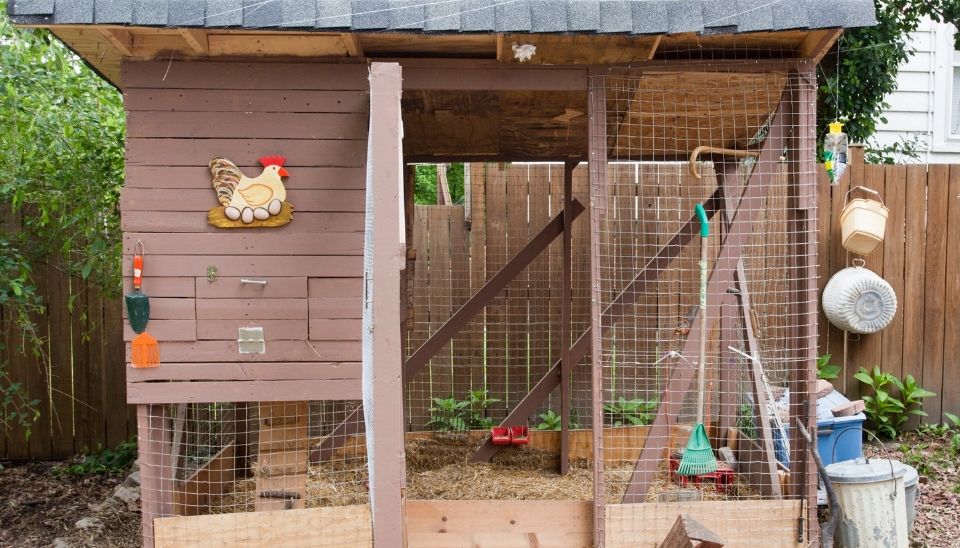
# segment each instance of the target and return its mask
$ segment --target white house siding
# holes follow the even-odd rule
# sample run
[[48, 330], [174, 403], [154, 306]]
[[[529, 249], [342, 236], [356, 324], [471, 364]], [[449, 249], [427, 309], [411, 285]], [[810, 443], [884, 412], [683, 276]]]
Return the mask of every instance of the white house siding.
[[916, 52], [900, 67], [897, 90], [889, 94], [886, 99], [890, 106], [884, 114], [888, 122], [879, 124], [874, 140], [879, 145], [890, 145], [913, 134], [920, 136], [923, 151], [918, 161], [933, 163], [960, 163], [960, 137], [951, 131], [950, 122], [955, 94], [960, 93], [960, 89], [954, 89], [954, 76], [955, 54], [953, 38], [954, 26], [925, 20], [916, 32], [910, 34], [910, 45]]

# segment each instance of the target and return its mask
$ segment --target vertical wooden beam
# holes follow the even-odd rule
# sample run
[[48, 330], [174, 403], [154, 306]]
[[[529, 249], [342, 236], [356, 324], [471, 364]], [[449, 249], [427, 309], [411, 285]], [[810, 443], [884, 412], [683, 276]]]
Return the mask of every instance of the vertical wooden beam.
[[561, 281], [561, 324], [560, 328], [561, 350], [561, 377], [560, 381], [561, 397], [561, 429], [560, 452], [560, 473], [564, 475], [569, 471], [569, 442], [570, 402], [571, 397], [570, 386], [570, 378], [572, 370], [575, 366], [570, 359], [570, 330], [572, 318], [571, 311], [572, 285], [572, 226], [574, 218], [572, 210], [572, 186], [573, 172], [577, 165], [576, 161], [567, 161], [564, 167], [563, 192], [563, 233]]
[[405, 469], [403, 409], [403, 350], [401, 328], [400, 272], [405, 268], [406, 256], [405, 224], [402, 213], [404, 173], [401, 142], [401, 69], [398, 63], [372, 63], [370, 71], [370, 124], [367, 165], [367, 220], [364, 264], [363, 341], [363, 404], [365, 408], [370, 495], [375, 545], [406, 545], [404, 511]]
[[[788, 143], [789, 179], [788, 227], [793, 274], [793, 294], [791, 316], [797, 320], [796, 330], [791, 339], [796, 366], [791, 370], [789, 382], [791, 391], [790, 424], [800, 419], [813, 434], [816, 427], [815, 396], [817, 344], [817, 271], [816, 260], [817, 246], [816, 211], [817, 195], [815, 155], [816, 101], [815, 62], [809, 61], [790, 74], [787, 85], [792, 93], [786, 105], [788, 123], [793, 131]], [[818, 533], [816, 495], [817, 481], [815, 464], [798, 429], [791, 430], [791, 489], [794, 496], [804, 501], [805, 523], [797, 530], [806, 532], [807, 538], [798, 540], [816, 545]]]
[[590, 206], [590, 253], [592, 360], [591, 390], [594, 467], [593, 473], [594, 489], [594, 544], [599, 548], [605, 546], [605, 500], [602, 396], [603, 378], [601, 355], [601, 342], [603, 333], [600, 276], [600, 216], [606, 214], [607, 133], [606, 88], [606, 76], [601, 72], [591, 69], [588, 78], [588, 163]]
[[447, 164], [442, 163], [437, 165], [437, 205], [453, 205], [447, 177]]
[[161, 404], [137, 405], [138, 441], [138, 448], [141, 476], [141, 513], [143, 540], [143, 547], [150, 548], [154, 547], [154, 518], [171, 516], [173, 508], [173, 482], [170, 476], [169, 427], [166, 406]]

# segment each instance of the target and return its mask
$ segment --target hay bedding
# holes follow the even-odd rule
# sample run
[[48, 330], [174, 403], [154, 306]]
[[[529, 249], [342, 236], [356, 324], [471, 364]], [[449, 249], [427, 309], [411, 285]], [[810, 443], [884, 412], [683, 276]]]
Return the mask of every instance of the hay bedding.
[[[455, 439], [416, 439], [408, 442], [406, 447], [407, 469], [407, 498], [425, 500], [593, 500], [593, 472], [590, 463], [582, 459], [571, 462], [570, 471], [565, 477], [558, 474], [558, 456], [541, 450], [526, 448], [506, 448], [498, 453], [490, 463], [473, 464], [467, 461], [479, 444]], [[366, 503], [368, 499], [366, 464], [359, 460], [335, 461], [309, 466], [307, 482], [307, 507], [340, 506]], [[238, 481], [234, 490], [222, 498], [214, 513], [252, 511], [256, 479], [250, 478]], [[619, 503], [633, 471], [633, 463], [625, 462], [605, 465], [606, 497], [607, 503]], [[733, 487], [726, 495], [709, 488], [702, 490], [703, 500], [728, 500], [759, 497], [756, 492], [741, 482], [739, 475]], [[648, 501], [657, 501], [658, 494], [678, 488], [663, 471], [658, 475], [648, 497]]]

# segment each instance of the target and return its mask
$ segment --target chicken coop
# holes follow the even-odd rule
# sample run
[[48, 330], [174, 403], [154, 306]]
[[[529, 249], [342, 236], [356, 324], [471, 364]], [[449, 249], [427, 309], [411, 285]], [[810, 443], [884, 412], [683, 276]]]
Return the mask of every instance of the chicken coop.
[[[121, 198], [126, 290], [149, 302], [149, 316], [130, 308], [126, 401], [137, 406], [144, 546], [655, 546], [693, 520], [726, 546], [806, 546], [817, 542], [816, 469], [799, 425], [814, 431], [817, 318], [816, 209], [820, 186], [816, 161], [816, 66], [845, 28], [875, 24], [873, 3], [865, 0], [778, 2], [691, 0], [342, 1], [338, 0], [12, 0], [7, 7], [14, 24], [48, 29], [123, 92], [127, 115], [126, 183]], [[418, 174], [437, 173], [437, 205], [417, 203]], [[444, 173], [462, 170], [463, 185], [452, 195]]]

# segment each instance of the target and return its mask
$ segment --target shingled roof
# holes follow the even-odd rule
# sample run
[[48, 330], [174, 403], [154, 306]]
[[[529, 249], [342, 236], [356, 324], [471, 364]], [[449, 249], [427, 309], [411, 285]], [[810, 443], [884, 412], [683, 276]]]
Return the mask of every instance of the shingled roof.
[[196, 27], [209, 28], [327, 30], [368, 32], [378, 31], [457, 33], [560, 33], [663, 34], [683, 33], [720, 34], [801, 29], [846, 28], [874, 25], [876, 21], [873, 0], [9, 0], [7, 11], [15, 23], [45, 25], [112, 24], [157, 27]]

